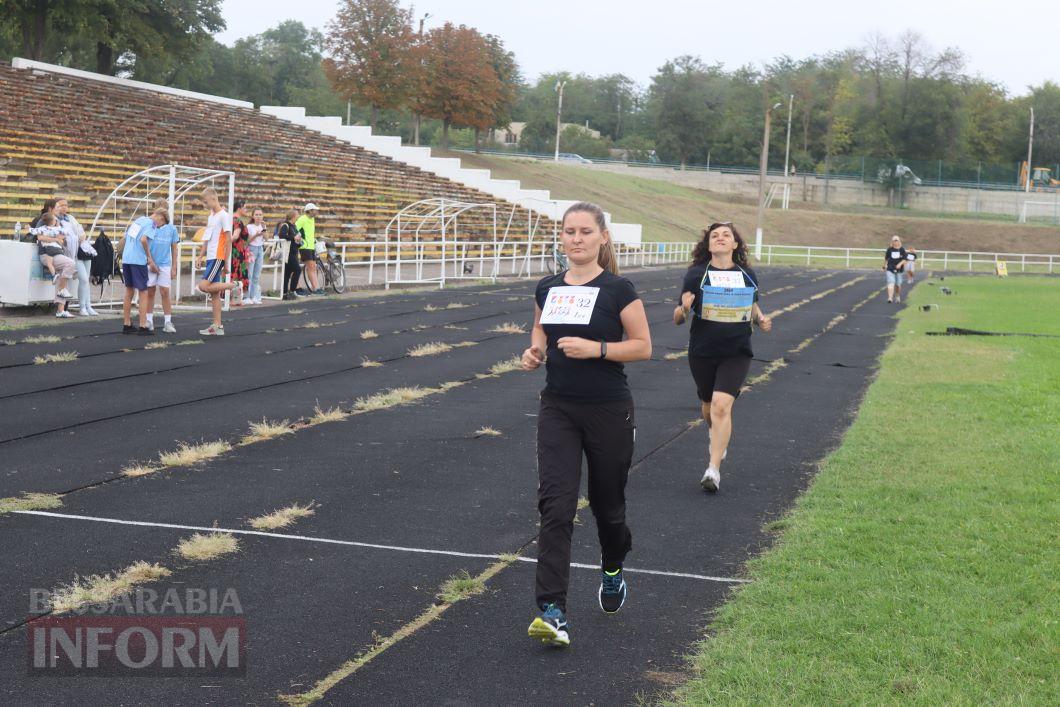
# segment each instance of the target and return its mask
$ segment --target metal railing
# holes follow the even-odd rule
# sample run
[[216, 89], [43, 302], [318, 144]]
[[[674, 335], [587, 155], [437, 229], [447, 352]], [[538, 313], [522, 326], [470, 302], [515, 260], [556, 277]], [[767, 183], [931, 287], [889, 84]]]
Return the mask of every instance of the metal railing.
[[[1050, 274], [1060, 271], [1060, 254], [1044, 254], [925, 250], [917, 250], [917, 269], [932, 268], [950, 271], [983, 272], [994, 272], [998, 262], [1006, 262], [1009, 271]], [[880, 267], [884, 261], [884, 248], [853, 248], [810, 246], [766, 245], [762, 246], [764, 264], [859, 268]]]

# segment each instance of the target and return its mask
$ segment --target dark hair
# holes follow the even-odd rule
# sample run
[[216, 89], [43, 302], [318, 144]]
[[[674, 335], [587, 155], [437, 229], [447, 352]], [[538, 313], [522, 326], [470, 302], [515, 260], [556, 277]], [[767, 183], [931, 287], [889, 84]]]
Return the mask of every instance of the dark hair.
[[700, 265], [710, 261], [709, 240], [710, 234], [719, 227], [725, 226], [729, 228], [733, 234], [736, 245], [732, 255], [734, 263], [742, 267], [748, 267], [748, 253], [746, 244], [736, 227], [730, 222], [716, 222], [705, 228], [701, 241], [697, 243], [693, 250], [692, 257], [694, 265]]
[[237, 211], [244, 207], [247, 202], [243, 199], [235, 199], [233, 203], [233, 211]]
[[40, 211], [41, 216], [42, 215], [53, 210], [56, 206], [59, 200], [55, 198], [52, 198], [45, 201]]
[[[599, 205], [588, 202], [575, 202], [565, 211], [561, 222], [561, 227], [570, 213], [581, 212], [588, 213], [592, 215], [601, 233], [608, 231], [605, 214]], [[609, 234], [608, 240], [602, 245], [598, 255], [597, 261], [600, 266], [613, 274], [619, 274], [619, 268], [613, 244]]]

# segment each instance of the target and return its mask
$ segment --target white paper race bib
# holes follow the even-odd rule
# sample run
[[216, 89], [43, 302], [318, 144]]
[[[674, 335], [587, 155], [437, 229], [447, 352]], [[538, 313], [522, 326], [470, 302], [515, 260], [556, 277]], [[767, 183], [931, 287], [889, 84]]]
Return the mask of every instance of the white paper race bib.
[[708, 270], [709, 282], [712, 287], [737, 288], [745, 287], [744, 277], [742, 271], [718, 271]]
[[893, 259], [897, 259], [901, 258], [901, 253], [898, 251], [893, 251], [890, 256]]
[[563, 286], [550, 288], [542, 309], [541, 324], [549, 324], [588, 325], [599, 293], [599, 287], [569, 286]]

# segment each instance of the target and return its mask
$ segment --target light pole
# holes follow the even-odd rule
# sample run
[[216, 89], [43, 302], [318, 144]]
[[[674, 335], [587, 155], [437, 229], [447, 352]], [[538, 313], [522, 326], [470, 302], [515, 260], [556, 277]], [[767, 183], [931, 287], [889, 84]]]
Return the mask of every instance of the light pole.
[[784, 172], [785, 180], [789, 175], [790, 140], [791, 132], [792, 116], [793, 98], [793, 94], [789, 94], [789, 103], [787, 123], [787, 131], [785, 153], [785, 161]]
[[[420, 139], [421, 115], [418, 111], [415, 115], [414, 132], [414, 145], [419, 146]], [[431, 13], [427, 13], [419, 20], [419, 30], [418, 35], [421, 45], [424, 25], [425, 21], [431, 17]]]
[[563, 95], [563, 90], [567, 82], [565, 81], [557, 81], [555, 88], [558, 94], [557, 113], [557, 124], [555, 142], [555, 146], [554, 161], [558, 163], [559, 157], [560, 138], [561, 126], [561, 118]]
[[781, 106], [781, 102], [777, 102], [766, 111], [760, 162], [760, 169], [756, 226], [755, 255], [756, 260], [761, 258], [764, 214], [765, 186], [767, 172], [769, 143], [772, 111]]
[[1028, 194], [1030, 192], [1032, 179], [1032, 156], [1034, 125], [1034, 110], [1032, 106], [1030, 109], [1030, 121], [1028, 145], [1027, 160], [1027, 178], [1025, 190]]

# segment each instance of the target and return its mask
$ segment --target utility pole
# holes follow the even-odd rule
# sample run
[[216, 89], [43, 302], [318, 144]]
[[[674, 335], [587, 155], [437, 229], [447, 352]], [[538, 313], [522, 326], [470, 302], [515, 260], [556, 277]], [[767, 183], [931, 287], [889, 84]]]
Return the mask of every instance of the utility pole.
[[557, 113], [557, 124], [555, 142], [554, 162], [558, 163], [559, 157], [561, 122], [562, 105], [563, 95], [563, 90], [566, 84], [566, 81], [557, 81], [555, 88], [558, 94]]
[[[420, 140], [421, 114], [417, 112], [415, 115], [414, 130], [414, 145], [419, 146]], [[427, 13], [419, 20], [419, 33], [418, 31], [419, 40], [422, 45], [422, 40], [424, 24], [427, 19], [431, 17], [431, 13]]]
[[1034, 110], [1032, 106], [1030, 109], [1030, 121], [1028, 145], [1027, 160], [1027, 178], [1025, 190], [1028, 194], [1030, 192], [1032, 179], [1032, 154], [1033, 146], [1034, 124]]
[[785, 152], [784, 175], [786, 179], [789, 175], [790, 140], [791, 134], [792, 116], [793, 98], [793, 94], [789, 94], [789, 102], [787, 124], [787, 132]]
[[771, 112], [783, 104], [778, 101], [766, 111], [761, 154], [758, 196], [755, 249], [755, 256], [756, 260], [761, 258], [762, 248], [764, 213], [765, 188], [768, 160], [768, 153], [771, 123]]

